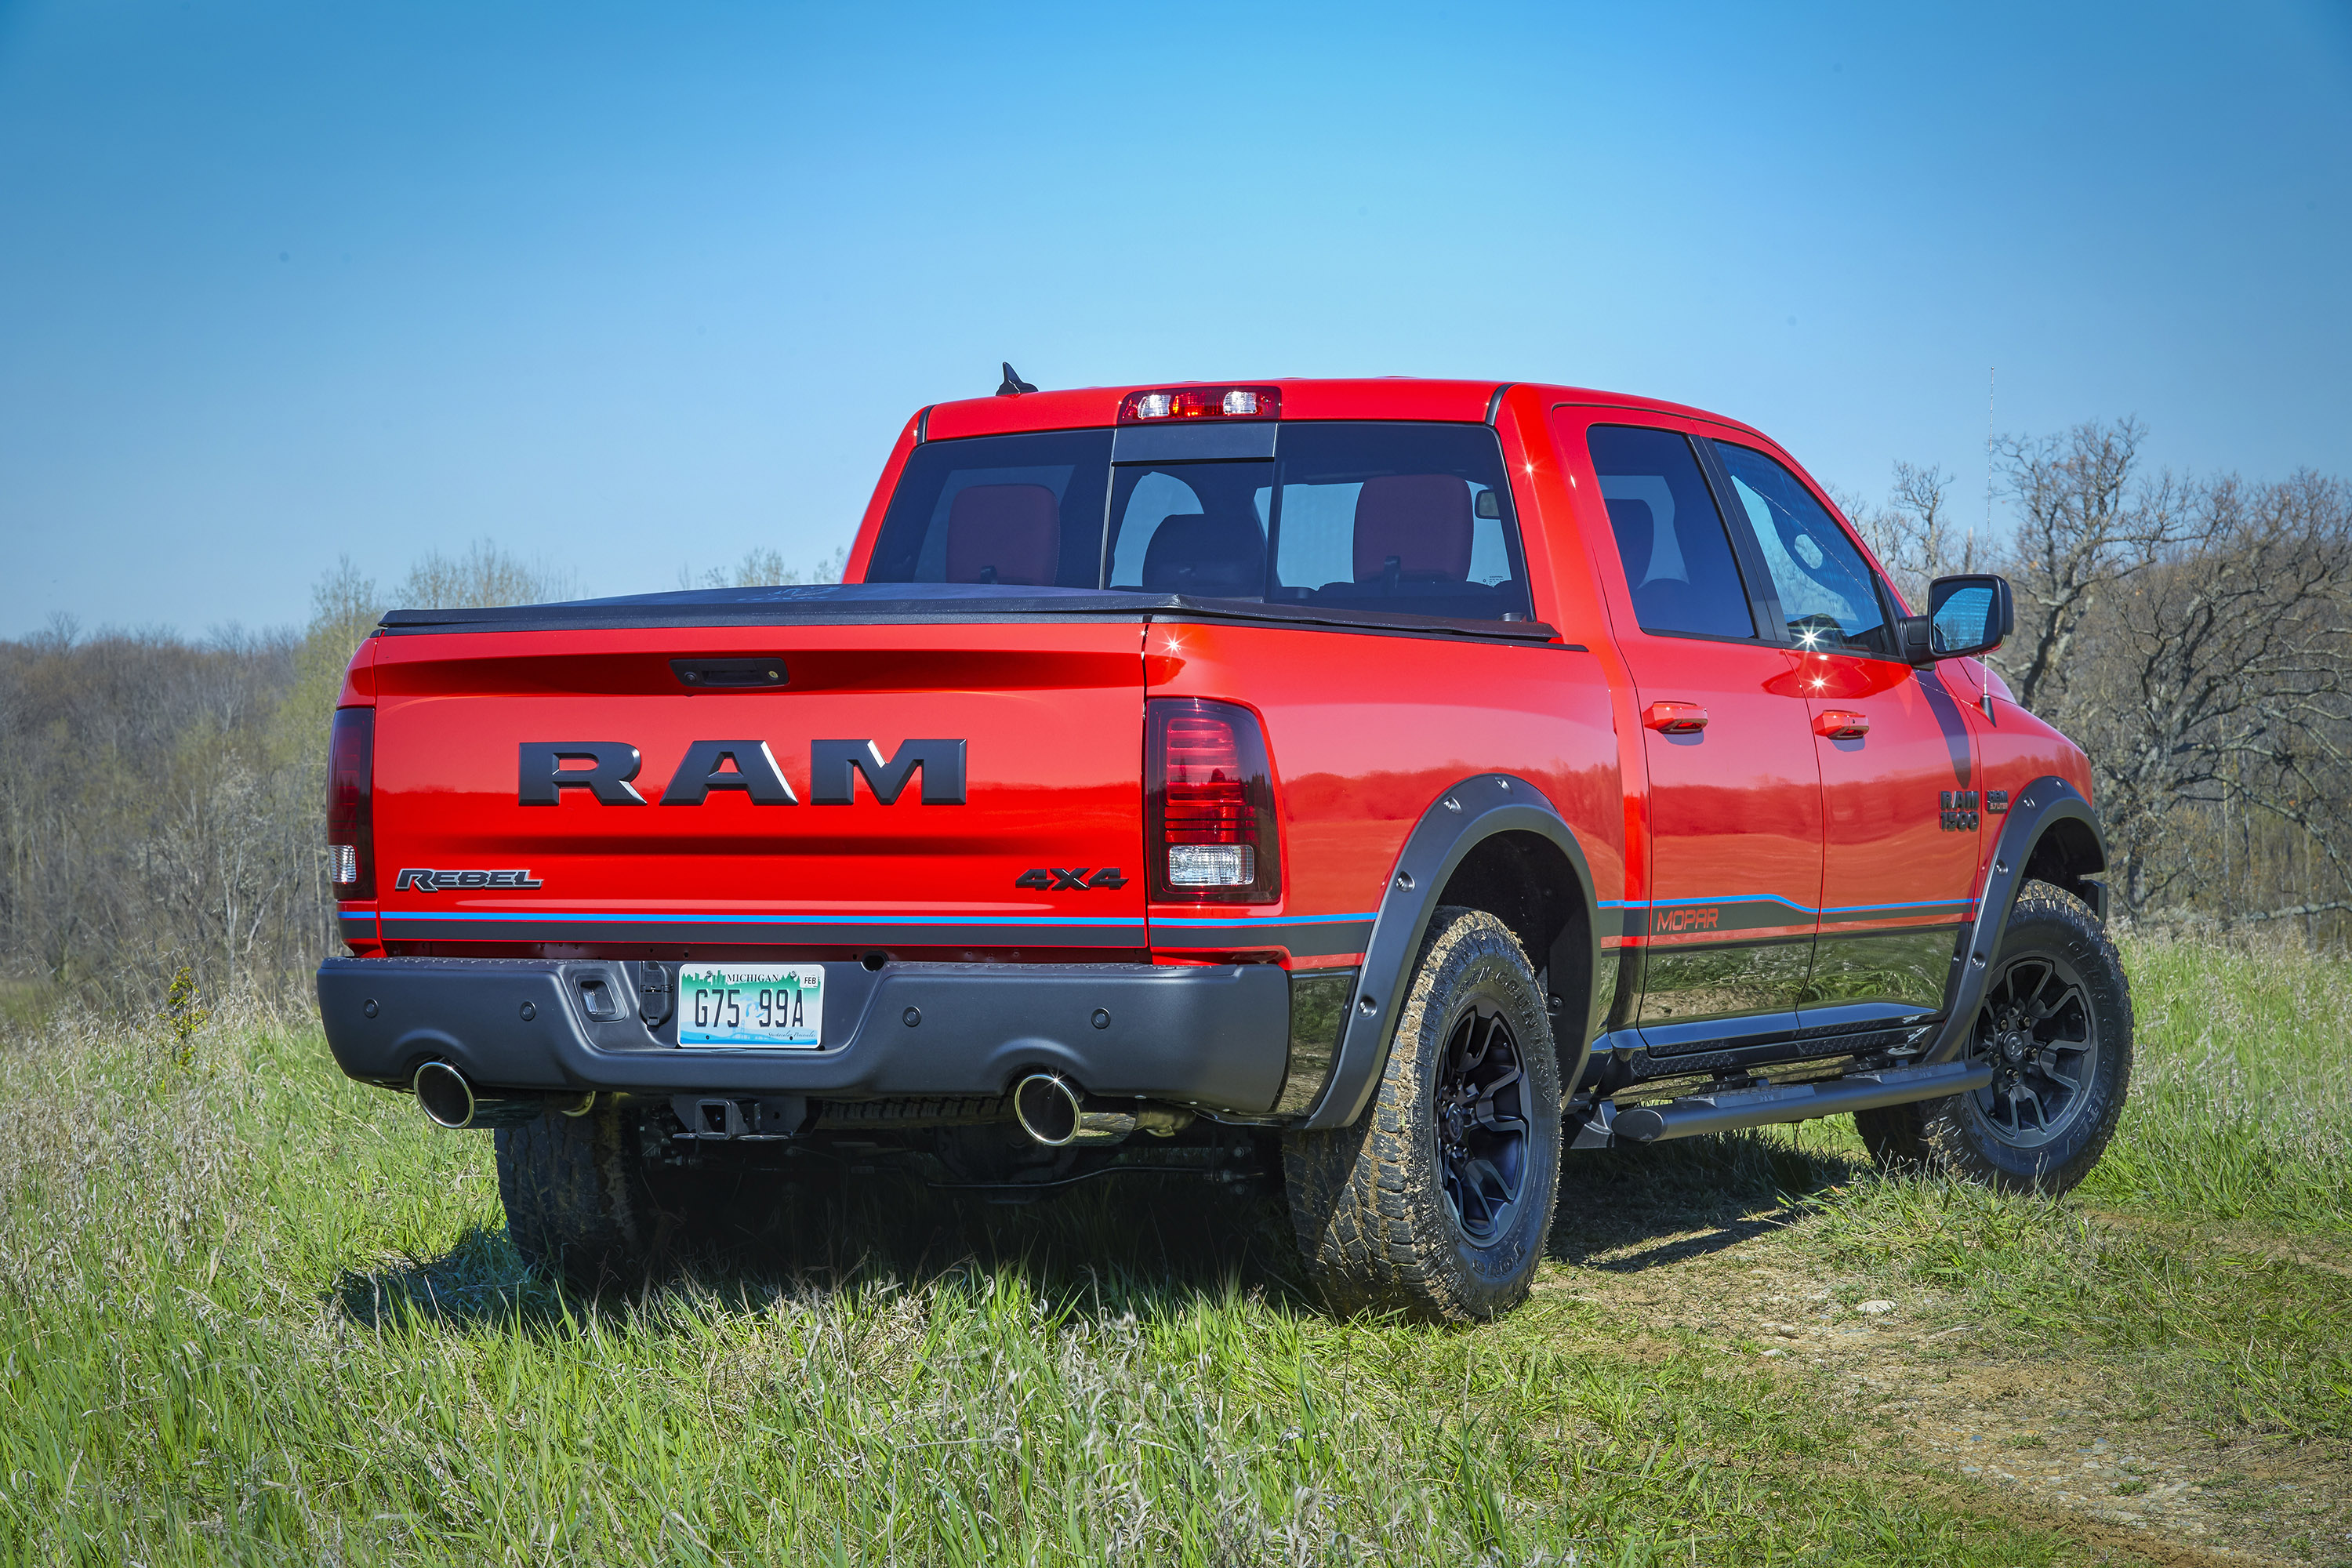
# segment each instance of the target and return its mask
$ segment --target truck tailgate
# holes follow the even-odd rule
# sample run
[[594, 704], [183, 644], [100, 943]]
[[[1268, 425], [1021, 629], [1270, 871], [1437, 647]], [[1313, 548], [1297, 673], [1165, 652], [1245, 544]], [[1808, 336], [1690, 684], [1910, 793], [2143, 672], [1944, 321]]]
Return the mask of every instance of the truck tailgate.
[[[1142, 667], [1137, 623], [1040, 620], [994, 624], [630, 627], [384, 635], [375, 651], [374, 826], [383, 937], [391, 945], [493, 942], [614, 953], [744, 946], [991, 953], [1144, 949]], [[707, 661], [753, 658], [782, 671], [781, 685], [719, 689], [731, 673]], [[627, 747], [638, 753], [634, 777], [621, 778]]]

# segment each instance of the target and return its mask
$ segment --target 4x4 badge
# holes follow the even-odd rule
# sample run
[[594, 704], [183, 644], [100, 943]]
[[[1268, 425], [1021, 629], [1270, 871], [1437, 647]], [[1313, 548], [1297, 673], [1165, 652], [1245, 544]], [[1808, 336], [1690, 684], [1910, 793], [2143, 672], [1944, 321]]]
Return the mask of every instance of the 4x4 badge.
[[1086, 890], [1090, 888], [1117, 889], [1124, 887], [1128, 882], [1118, 867], [1105, 868], [1089, 875], [1089, 868], [1081, 867], [1074, 869], [1055, 868], [1028, 869], [1015, 879], [1014, 886], [1041, 890]]

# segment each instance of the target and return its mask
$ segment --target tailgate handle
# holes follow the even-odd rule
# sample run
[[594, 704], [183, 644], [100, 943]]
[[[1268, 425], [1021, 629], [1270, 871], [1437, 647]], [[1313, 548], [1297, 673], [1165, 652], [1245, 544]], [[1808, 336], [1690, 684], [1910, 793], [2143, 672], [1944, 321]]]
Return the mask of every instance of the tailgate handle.
[[787, 685], [787, 668], [781, 655], [720, 658], [675, 658], [668, 662], [678, 681], [688, 688], [719, 689], [774, 689]]

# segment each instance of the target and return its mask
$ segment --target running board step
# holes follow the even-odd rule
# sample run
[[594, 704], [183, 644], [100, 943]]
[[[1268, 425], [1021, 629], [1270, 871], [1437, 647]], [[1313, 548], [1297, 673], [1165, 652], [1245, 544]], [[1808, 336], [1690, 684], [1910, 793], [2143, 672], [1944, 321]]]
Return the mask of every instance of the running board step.
[[1645, 1143], [1769, 1124], [1789, 1122], [1943, 1097], [1985, 1087], [1992, 1080], [1991, 1066], [1955, 1062], [1929, 1067], [1901, 1068], [1855, 1073], [1818, 1082], [1736, 1089], [1689, 1096], [1658, 1106], [1643, 1105], [1618, 1111], [1607, 1122], [1606, 1131], [1618, 1141]]

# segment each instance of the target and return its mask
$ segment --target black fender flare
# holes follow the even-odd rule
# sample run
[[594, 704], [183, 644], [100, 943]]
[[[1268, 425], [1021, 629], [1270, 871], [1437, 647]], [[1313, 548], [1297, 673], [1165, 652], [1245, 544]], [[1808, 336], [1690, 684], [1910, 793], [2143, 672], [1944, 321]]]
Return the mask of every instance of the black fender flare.
[[[1969, 933], [1953, 961], [1958, 971], [1949, 993], [1950, 1005], [1942, 1029], [1922, 1062], [1930, 1066], [1957, 1058], [1963, 1049], [1991, 977], [1990, 965], [2005, 934], [2007, 921], [2042, 843], [2060, 821], [2082, 824], [2092, 837], [2100, 871], [2107, 865], [2104, 836], [2092, 805], [2070, 782], [2046, 774], [2016, 792], [1996, 843]], [[2090, 904], [2103, 922], [2106, 917], [2106, 889], [2078, 875], [2063, 885]]]
[[[1558, 1027], [1576, 1026], [1574, 1042], [1559, 1042], [1564, 1094], [1574, 1084], [1598, 1025], [1592, 1014], [1601, 994], [1599, 908], [1590, 865], [1570, 827], [1539, 788], [1517, 775], [1485, 773], [1466, 778], [1444, 789], [1414, 826], [1391, 870], [1334, 1060], [1321, 1093], [1297, 1126], [1313, 1131], [1350, 1126], [1364, 1110], [1385, 1067], [1402, 1001], [1441, 894], [1455, 870], [1479, 844], [1504, 833], [1524, 832], [1538, 835], [1560, 851], [1577, 879], [1571, 893], [1585, 914], [1587, 994], [1581, 1019], [1558, 1019]], [[1541, 967], [1548, 955], [1529, 955]]]

